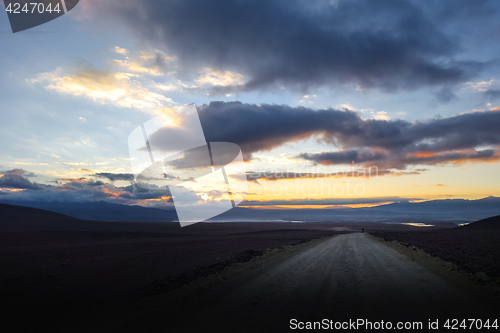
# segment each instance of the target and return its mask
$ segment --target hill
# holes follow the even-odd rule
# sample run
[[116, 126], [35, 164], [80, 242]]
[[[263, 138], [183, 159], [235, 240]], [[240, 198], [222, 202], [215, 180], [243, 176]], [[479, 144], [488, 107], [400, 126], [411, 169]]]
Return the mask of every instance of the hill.
[[57, 226], [72, 225], [81, 221], [78, 219], [58, 213], [50, 211], [35, 208], [19, 206], [4, 204], [0, 204], [0, 231], [7, 231], [34, 230], [46, 228], [50, 225], [49, 230]]
[[500, 216], [495, 216], [471, 223], [465, 226], [449, 229], [396, 232], [376, 231], [372, 232], [373, 235], [383, 238], [388, 241], [397, 241], [410, 246], [414, 246], [434, 256], [455, 264], [479, 279], [484, 282], [491, 281], [500, 281], [500, 244]]
[[75, 202], [71, 203], [61, 202], [31, 202], [13, 201], [7, 203], [9, 204], [46, 210], [66, 215], [83, 220], [100, 221], [144, 222], [171, 222], [177, 220], [177, 216], [175, 210], [167, 210], [137, 206], [130, 206], [105, 202], [104, 201], [80, 203]]
[[64, 220], [64, 221], [71, 220], [78, 220], [78, 219], [62, 214], [51, 211], [40, 209], [35, 208], [12, 205], [6, 204], [0, 204], [0, 216], [3, 221], [7, 221], [29, 219], [37, 218], [39, 220], [49, 220], [53, 221]]
[[485, 230], [500, 231], [500, 214], [499, 216], [495, 216], [481, 220], [472, 223], [462, 227], [460, 227], [460, 229], [465, 230]]

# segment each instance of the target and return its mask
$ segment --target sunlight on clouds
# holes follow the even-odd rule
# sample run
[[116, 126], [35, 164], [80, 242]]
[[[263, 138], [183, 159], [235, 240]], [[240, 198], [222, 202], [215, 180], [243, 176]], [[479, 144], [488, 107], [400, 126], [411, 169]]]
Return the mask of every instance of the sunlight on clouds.
[[154, 87], [156, 88], [163, 91], [174, 91], [179, 90], [179, 87], [172, 84], [165, 85], [160, 83], [159, 83]]
[[205, 201], [210, 200], [214, 197], [208, 195], [207, 193], [201, 192], [200, 193], [196, 193], [196, 195], [197, 195]]
[[490, 89], [494, 87], [499, 87], [500, 85], [500, 81], [493, 78], [492, 77], [490, 81], [468, 82], [467, 81], [466, 86], [473, 90], [477, 92], [485, 92]]
[[154, 60], [159, 59], [163, 60], [167, 62], [175, 61], [176, 57], [171, 57], [162, 51], [155, 49], [153, 53], [142, 51], [140, 53], [139, 59], [145, 62]]
[[[26, 190], [24, 189], [20, 189], [4, 188], [0, 188], [0, 192], [22, 192]], [[2, 174], [1, 176], [3, 176]]]
[[70, 166], [90, 166], [93, 164], [89, 164], [84, 162], [65, 162], [62, 164]]
[[139, 63], [134, 61], [114, 59], [113, 63], [129, 71], [134, 72], [156, 76], [160, 76], [164, 74], [158, 67], [148, 68], [147, 68], [143, 66]]
[[[173, 61], [176, 59], [167, 55], [163, 52], [159, 50], [154, 50], [153, 52], [149, 52], [143, 51], [139, 52], [139, 55], [133, 56], [132, 55], [132, 59], [126, 56], [125, 60], [112, 59], [112, 63], [122, 68], [125, 68], [127, 71], [155, 76], [162, 76], [166, 74], [165, 69], [170, 66]], [[126, 54], [129, 52], [125, 49], [126, 53], [116, 51], [117, 53]]]
[[376, 112], [372, 113], [373, 117], [373, 119], [382, 120], [390, 120], [390, 118], [387, 114], [387, 112], [383, 111], [378, 111], [380, 112]]
[[15, 162], [12, 164], [19, 165], [31, 165], [34, 163], [22, 162]]
[[313, 104], [314, 102], [313, 100], [317, 98], [317, 95], [304, 95], [302, 99], [298, 102], [301, 103]]
[[281, 156], [277, 156], [263, 155], [255, 154], [255, 158], [261, 162], [266, 162], [270, 164], [271, 165], [278, 165], [276, 164], [284, 165], [299, 164], [303, 164], [303, 161], [299, 159], [290, 158]]
[[209, 69], [204, 69], [204, 75], [200, 77], [197, 81], [201, 84], [208, 84], [222, 86], [239, 85], [243, 85], [243, 80], [244, 76], [241, 74], [229, 71], [216, 71]]
[[335, 109], [343, 110], [354, 111], [358, 111], [355, 108], [350, 105], [346, 103], [342, 104], [340, 104], [335, 106]]
[[129, 53], [129, 51], [127, 49], [118, 47], [117, 45], [114, 50], [116, 53], [125, 55]]
[[[368, 119], [385, 120], [389, 120], [391, 119], [387, 113], [386, 111], [374, 111], [376, 110], [370, 108], [362, 109], [359, 110], [350, 105], [346, 103], [347, 104], [340, 104], [335, 106], [336, 109], [341, 109], [354, 112], [358, 112], [362, 114], [366, 114], [369, 113], [369, 117], [363, 117], [364, 120]], [[399, 112], [396, 114], [400, 115], [404, 115], [406, 113], [404, 112]]]
[[141, 201], [150, 202], [158, 202], [167, 201], [171, 199], [173, 197], [169, 196], [162, 196], [158, 198], [157, 198], [141, 200]]
[[359, 110], [360, 112], [365, 114], [368, 113], [371, 115], [368, 117], [363, 117], [363, 119], [368, 119], [385, 120], [387, 121], [391, 119], [388, 115], [386, 111], [376, 111], [373, 109], [369, 108], [367, 109], [363, 109]]
[[154, 114], [161, 116], [155, 120], [160, 121], [164, 127], [180, 127], [186, 120], [187, 114], [182, 112], [184, 108], [183, 105], [179, 107], [176, 106], [172, 107], [164, 107], [158, 108], [154, 110]]
[[75, 96], [84, 96], [102, 104], [113, 104], [120, 107], [147, 109], [152, 109], [174, 103], [171, 99], [157, 93], [155, 93], [142, 86], [139, 81], [131, 79], [137, 75], [126, 73], [115, 73], [108, 71], [93, 69], [77, 69], [71, 74], [63, 74], [61, 68], [53, 72], [39, 74], [36, 78], [30, 80], [31, 83], [49, 83], [45, 87], [50, 90], [54, 90], [58, 92]]
[[171, 83], [165, 84], [159, 83], [154, 86], [154, 88], [155, 88], [162, 91], [181, 91], [185, 90], [198, 88], [198, 86], [194, 85], [190, 85], [186, 84], [179, 80], [176, 81], [177, 85], [175, 85]]

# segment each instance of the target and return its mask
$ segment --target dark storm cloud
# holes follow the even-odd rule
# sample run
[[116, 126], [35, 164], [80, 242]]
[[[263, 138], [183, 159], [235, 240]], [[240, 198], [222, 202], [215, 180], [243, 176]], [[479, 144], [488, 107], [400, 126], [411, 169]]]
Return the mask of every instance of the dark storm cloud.
[[[487, 149], [485, 150], [477, 151], [466, 153], [456, 152], [444, 153], [426, 156], [419, 156], [412, 155], [408, 157], [400, 154], [387, 155], [384, 159], [369, 159], [362, 160], [358, 159], [354, 159], [352, 163], [356, 163], [379, 165], [385, 169], [379, 170], [387, 174], [387, 169], [405, 169], [410, 165], [432, 165], [450, 163], [454, 163], [461, 164], [465, 162], [484, 161], [496, 161], [500, 160], [499, 150]], [[328, 165], [332, 164], [351, 163], [350, 162], [340, 162], [337, 154], [342, 154], [342, 152], [338, 153], [334, 152], [325, 152], [327, 153], [305, 154], [301, 154], [296, 157], [318, 163]]]
[[[360, 163], [371, 162], [381, 160], [387, 158], [386, 154], [380, 152], [376, 152], [357, 150], [347, 150], [349, 151], [331, 152], [327, 152], [319, 154], [315, 154], [303, 153], [297, 156], [300, 158], [318, 162], [325, 160], [329, 161], [332, 164], [343, 164]], [[320, 155], [321, 159], [317, 160]]]
[[105, 185], [107, 184], [101, 181], [88, 180], [85, 178], [81, 178], [79, 179], [59, 179], [65, 181], [67, 181], [61, 185], [56, 188], [66, 190], [72, 190], [87, 189], [92, 187], [96, 187]]
[[314, 110], [302, 107], [295, 108], [283, 105], [266, 105], [245, 104], [238, 102], [213, 102], [198, 109], [199, 115], [208, 142], [233, 142], [241, 146], [245, 159], [250, 159], [253, 152], [273, 149], [286, 143], [309, 138], [314, 136], [319, 141], [335, 145], [343, 150], [313, 154], [300, 154], [296, 157], [324, 164], [379, 163], [392, 168], [403, 169], [408, 165], [425, 164], [460, 163], [464, 161], [492, 161], [499, 158], [497, 149], [483, 149], [483, 147], [500, 145], [500, 132], [498, 128], [500, 121], [500, 111], [477, 112], [413, 123], [401, 120], [387, 120], [363, 119], [355, 112], [330, 109]]
[[131, 181], [134, 179], [134, 175], [129, 173], [95, 173], [96, 176], [105, 178], [113, 182], [114, 181], [120, 180], [127, 181]]
[[301, 107], [295, 108], [284, 105], [272, 105], [266, 104], [260, 105], [235, 102], [226, 103], [222, 102], [212, 102], [207, 106], [201, 106], [198, 111], [207, 142], [232, 142], [238, 144], [242, 149], [244, 155], [248, 159], [253, 152], [273, 149], [287, 142], [303, 138], [307, 138], [313, 134], [327, 133], [360, 132], [361, 118], [354, 112], [334, 110], [330, 109], [315, 111], [311, 109]]
[[13, 169], [13, 170], [1, 172], [3, 175], [0, 179], [0, 188], [20, 189], [33, 190], [42, 190], [43, 186], [37, 183], [32, 182], [26, 177], [33, 177], [34, 174], [25, 171], [21, 169]]
[[139, 186], [135, 183], [132, 183], [131, 185], [123, 188], [122, 187], [118, 197], [119, 199], [134, 200], [138, 200], [159, 199], [165, 197], [171, 196], [169, 189], [150, 189], [143, 186]]
[[[456, 56], [460, 49], [459, 38], [443, 28], [442, 24], [465, 15], [470, 4], [466, 2], [444, 1], [435, 6], [438, 12], [423, 2], [404, 0], [361, 0], [339, 1], [259, 0], [251, 1], [207, 0], [183, 1], [178, 0], [160, 1], [147, 0], [138, 2], [120, 0], [101, 2], [89, 1], [88, 8], [97, 21], [112, 22], [117, 19], [143, 40], [153, 43], [155, 47], [162, 44], [169, 54], [176, 56], [181, 64], [178, 75], [194, 74], [207, 67], [219, 70], [229, 70], [244, 74], [247, 81], [244, 85], [229, 87], [216, 87], [220, 92], [261, 89], [271, 86], [286, 86], [304, 90], [312, 86], [334, 83], [356, 83], [365, 88], [378, 87], [388, 90], [412, 89], [428, 85], [447, 85], [463, 82], [476, 74], [482, 67], [483, 63], [468, 61], [459, 61]], [[489, 15], [493, 9], [489, 1], [474, 2], [475, 15]], [[452, 96], [444, 91], [437, 97], [448, 99]]]
[[484, 97], [489, 101], [494, 101], [500, 99], [500, 90], [491, 89], [484, 92]]
[[449, 88], [443, 88], [439, 90], [436, 95], [437, 100], [441, 102], [446, 103], [453, 100], [458, 99], [457, 95], [452, 92]]

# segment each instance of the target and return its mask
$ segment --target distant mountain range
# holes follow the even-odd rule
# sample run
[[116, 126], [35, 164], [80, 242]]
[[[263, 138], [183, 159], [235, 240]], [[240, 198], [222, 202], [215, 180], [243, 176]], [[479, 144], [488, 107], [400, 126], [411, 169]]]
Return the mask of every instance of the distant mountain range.
[[[437, 200], [415, 203], [405, 201], [369, 208], [314, 209], [271, 209], [235, 208], [210, 220], [222, 222], [255, 221], [278, 221], [317, 222], [321, 221], [342, 222], [384, 222], [388, 223], [429, 222], [451, 222], [458, 224], [476, 221], [493, 216], [500, 215], [500, 197], [488, 197], [480, 200], [449, 199], [445, 200]], [[158, 222], [177, 221], [177, 216], [175, 210], [170, 210], [137, 206], [129, 206], [105, 202], [73, 203], [4, 201], [4, 203], [47, 210], [86, 220], [105, 221], [119, 221]]]
[[217, 221], [269, 220], [302, 221], [365, 222], [409, 223], [422, 222], [451, 222], [458, 224], [471, 222], [500, 214], [500, 197], [488, 197], [483, 199], [473, 200], [455, 199], [437, 200], [415, 203], [403, 201], [390, 204], [367, 208], [312, 209], [283, 209], [277, 210], [263, 209], [235, 208], [210, 220]]
[[110, 203], [102, 201], [97, 202], [77, 203], [43, 202], [3, 201], [4, 203], [13, 205], [36, 208], [51, 211], [84, 220], [104, 221], [143, 222], [169, 222], [177, 220], [177, 215], [175, 210], [168, 210], [153, 208], [148, 208], [140, 206], [130, 206]]
[[464, 213], [467, 214], [473, 214], [483, 212], [488, 214], [492, 213], [496, 213], [500, 214], [500, 198], [491, 196], [485, 198], [476, 200], [456, 199], [437, 200], [414, 203], [405, 201], [369, 208], [362, 208], [366, 210], [376, 211], [397, 212], [424, 214], [449, 214], [447, 213], [460, 214]]

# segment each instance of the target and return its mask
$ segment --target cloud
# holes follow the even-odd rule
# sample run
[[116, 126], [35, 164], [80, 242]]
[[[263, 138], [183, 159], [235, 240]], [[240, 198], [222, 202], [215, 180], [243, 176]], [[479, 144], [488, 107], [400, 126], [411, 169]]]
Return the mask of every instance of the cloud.
[[380, 167], [384, 170], [389, 169], [405, 169], [409, 166], [420, 165], [435, 165], [452, 164], [461, 165], [467, 163], [490, 162], [496, 162], [500, 161], [500, 150], [496, 149], [486, 149], [481, 151], [472, 150], [468, 152], [425, 153], [410, 154], [405, 156], [397, 153], [392, 153], [385, 155], [375, 156], [371, 155], [366, 158], [361, 156], [358, 158], [358, 152], [354, 150], [349, 151], [349, 156], [355, 158], [350, 162], [345, 158], [346, 154], [343, 152], [327, 152], [311, 154], [301, 154], [296, 157], [325, 165], [332, 165], [345, 163], [359, 163], [367, 165], [372, 164]]
[[500, 81], [497, 80], [493, 78], [492, 78], [488, 81], [481, 81], [475, 82], [471, 81], [466, 83], [466, 86], [476, 92], [486, 92], [491, 89], [493, 89], [500, 86]]
[[34, 183], [27, 179], [29, 177], [33, 177], [34, 174], [25, 171], [21, 169], [14, 169], [7, 171], [1, 172], [0, 183], [0, 188], [30, 190], [42, 190], [43, 186], [37, 183]]
[[113, 104], [120, 107], [146, 109], [153, 109], [168, 105], [172, 105], [173, 101], [169, 98], [145, 88], [139, 81], [133, 79], [136, 75], [132, 73], [120, 72], [114, 72], [90, 68], [76, 68], [70, 73], [63, 73], [62, 68], [52, 72], [39, 74], [37, 77], [30, 80], [31, 83], [39, 83], [44, 84], [47, 89], [56, 91], [60, 93], [76, 96], [83, 96], [102, 104]]
[[134, 180], [134, 175], [129, 173], [97, 173], [94, 175], [105, 178], [113, 182], [119, 180], [126, 181], [130, 181]]
[[[152, 1], [112, 0], [108, 1], [90, 0], [83, 4], [82, 16], [93, 24], [114, 25], [119, 22], [137, 37], [154, 45], [161, 45], [180, 62], [180, 73], [194, 75], [205, 68], [222, 73], [227, 71], [239, 73], [245, 77], [244, 83], [216, 82], [222, 88], [218, 92], [225, 93], [235, 90], [257, 90], [284, 86], [305, 90], [311, 87], [335, 83], [340, 84], [353, 83], [364, 89], [376, 87], [386, 90], [415, 89], [424, 86], [447, 86], [468, 81], [483, 68], [483, 63], [458, 60], [461, 40], [442, 25], [460, 22], [470, 6], [465, 2], [444, 1], [434, 8], [428, 4], [408, 0], [390, 1], [356, 0], [344, 1], [232, 1]], [[492, 2], [483, 1], [475, 4], [475, 16], [488, 15], [496, 9]], [[446, 99], [452, 95], [444, 93], [441, 97]]]
[[158, 50], [155, 50], [151, 52], [142, 51], [137, 55], [132, 56], [132, 61], [128, 56], [125, 60], [117, 59], [113, 59], [112, 62], [115, 65], [124, 69], [129, 72], [152, 75], [153, 76], [161, 76], [163, 75], [175, 66], [172, 63], [176, 60], [172, 57], [170, 57], [163, 52]]
[[500, 133], [497, 128], [500, 121], [500, 112], [494, 110], [461, 114], [453, 117], [432, 119], [413, 123], [401, 120], [362, 119], [358, 113], [347, 110], [342, 111], [333, 109], [314, 110], [307, 108], [265, 104], [259, 105], [236, 102], [213, 102], [198, 109], [205, 135], [208, 142], [233, 142], [240, 146], [246, 159], [251, 159], [252, 153], [260, 151], [269, 151], [286, 143], [315, 137], [320, 142], [340, 146], [341, 150], [311, 154], [306, 152], [295, 157], [323, 164], [378, 163], [385, 168], [402, 170], [411, 165], [437, 165], [449, 163], [460, 164], [471, 162], [494, 162], [499, 160]]
[[238, 73], [234, 73], [229, 71], [220, 71], [205, 69], [203, 75], [196, 81], [202, 85], [206, 84], [217, 85], [221, 86], [242, 85], [243, 83], [243, 75]]
[[500, 99], [500, 89], [491, 89], [484, 91], [484, 95], [487, 100], [490, 101], [494, 101]]
[[130, 52], [126, 49], [118, 47], [117, 45], [114, 49], [115, 52], [119, 54], [126, 55]]
[[317, 98], [317, 95], [304, 95], [302, 99], [298, 102], [301, 104], [313, 104], [315, 99]]
[[387, 114], [387, 112], [383, 111], [378, 111], [380, 112], [375, 112], [373, 115], [373, 119], [384, 120], [390, 120], [390, 118]]
[[436, 96], [437, 100], [443, 103], [446, 103], [453, 100], [458, 99], [458, 97], [448, 88], [441, 88], [436, 94]]
[[[21, 189], [24, 191], [12, 191], [2, 192], [2, 200], [6, 201], [69, 202], [90, 202], [102, 200], [115, 203], [131, 205], [151, 205], [151, 201], [156, 206], [167, 205], [171, 197], [171, 192], [167, 189], [154, 188], [151, 185], [149, 189], [141, 187], [134, 183], [124, 187], [119, 187], [99, 180], [87, 179], [84, 177], [75, 179], [71, 178], [57, 180], [56, 185], [45, 185], [30, 182], [26, 177], [35, 175], [21, 169], [16, 169], [4, 172], [0, 180], [0, 188], [9, 189]], [[112, 174], [103, 174], [107, 178], [111, 178], [115, 179]], [[115, 176], [121, 178], [125, 178], [122, 173]]]
[[325, 164], [341, 164], [362, 163], [378, 161], [386, 158], [388, 156], [382, 152], [372, 151], [368, 149], [360, 150], [353, 150], [332, 152], [312, 153], [303, 153], [297, 156], [297, 158], [304, 159], [318, 163]]
[[476, 92], [481, 93], [486, 101], [494, 101], [500, 98], [500, 81], [492, 77], [489, 81], [467, 82], [466, 87]]

